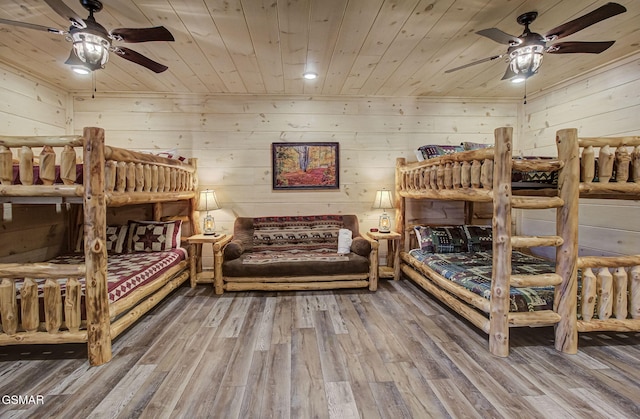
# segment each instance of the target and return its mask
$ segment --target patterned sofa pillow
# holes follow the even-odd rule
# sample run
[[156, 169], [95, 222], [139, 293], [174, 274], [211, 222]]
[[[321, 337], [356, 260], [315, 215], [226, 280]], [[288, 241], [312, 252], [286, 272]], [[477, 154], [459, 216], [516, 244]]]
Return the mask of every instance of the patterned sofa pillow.
[[166, 222], [142, 221], [129, 221], [128, 250], [131, 252], [150, 252], [170, 250], [179, 247], [180, 241], [181, 220], [177, 220]]
[[455, 253], [468, 251], [468, 240], [463, 226], [416, 226], [414, 228], [419, 245], [422, 250], [435, 253]]

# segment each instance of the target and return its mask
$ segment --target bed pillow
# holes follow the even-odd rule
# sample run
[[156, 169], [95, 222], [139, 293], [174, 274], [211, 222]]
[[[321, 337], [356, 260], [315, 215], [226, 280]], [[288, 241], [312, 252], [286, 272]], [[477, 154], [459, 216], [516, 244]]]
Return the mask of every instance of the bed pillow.
[[468, 251], [468, 240], [463, 226], [440, 226], [436, 227], [430, 226], [416, 226], [414, 228], [420, 249], [434, 253], [456, 253]]
[[421, 152], [425, 159], [429, 159], [458, 152], [464, 151], [463, 145], [425, 145], [418, 148], [419, 151]]
[[[106, 230], [106, 248], [108, 253], [116, 254], [117, 253], [123, 253], [127, 252], [127, 245], [128, 225], [107, 225]], [[84, 229], [79, 227], [76, 242], [75, 253], [84, 253]]]
[[465, 225], [463, 228], [467, 239], [469, 252], [490, 251], [492, 250], [492, 226], [487, 226]]
[[471, 142], [463, 142], [462, 145], [465, 151], [482, 149], [486, 148], [490, 148], [494, 147], [494, 144], [490, 144]]
[[131, 252], [149, 252], [170, 250], [179, 247], [180, 243], [180, 235], [181, 220], [164, 222], [146, 221], [129, 221], [128, 250]]
[[106, 247], [108, 253], [124, 253], [126, 250], [126, 242], [128, 230], [128, 225], [116, 225], [112, 226], [106, 226]]

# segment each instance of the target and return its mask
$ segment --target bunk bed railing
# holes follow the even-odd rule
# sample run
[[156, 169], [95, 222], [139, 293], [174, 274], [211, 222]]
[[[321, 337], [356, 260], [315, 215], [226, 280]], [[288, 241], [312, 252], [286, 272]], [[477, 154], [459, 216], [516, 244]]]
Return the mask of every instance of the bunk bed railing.
[[[46, 197], [81, 198], [84, 193], [83, 185], [78, 175], [77, 156], [82, 155], [83, 151], [75, 149], [84, 146], [85, 140], [82, 136], [42, 137], [14, 137], [0, 136], [0, 197]], [[114, 206], [130, 204], [133, 196], [142, 202], [149, 201], [161, 202], [165, 192], [171, 192], [170, 200], [175, 200], [177, 193], [183, 199], [194, 198], [197, 187], [195, 174], [197, 169], [194, 159], [186, 162], [146, 153], [137, 152], [115, 147], [104, 146], [105, 189], [108, 194], [107, 204]], [[37, 167], [37, 179], [34, 175], [34, 167]], [[37, 154], [33, 150], [40, 147], [41, 151]], [[14, 185], [16, 177], [20, 184]]]
[[[4, 345], [30, 343], [60, 343], [60, 331], [66, 330], [65, 341], [86, 342], [87, 335], [84, 329], [81, 299], [81, 286], [78, 278], [85, 276], [86, 268], [85, 264], [69, 264], [63, 265], [47, 263], [16, 264], [0, 264], [0, 313], [2, 329], [0, 336], [0, 343]], [[44, 281], [43, 293], [45, 298], [40, 299], [37, 280]], [[20, 291], [17, 293], [17, 279], [22, 281]], [[61, 281], [64, 281], [65, 288], [62, 292]], [[39, 315], [42, 310], [43, 316]]]
[[594, 197], [605, 194], [622, 194], [620, 198], [624, 199], [624, 194], [640, 192], [640, 136], [630, 136], [628, 137], [601, 137], [579, 138], [578, 142], [581, 152], [580, 177], [580, 194], [584, 197]]

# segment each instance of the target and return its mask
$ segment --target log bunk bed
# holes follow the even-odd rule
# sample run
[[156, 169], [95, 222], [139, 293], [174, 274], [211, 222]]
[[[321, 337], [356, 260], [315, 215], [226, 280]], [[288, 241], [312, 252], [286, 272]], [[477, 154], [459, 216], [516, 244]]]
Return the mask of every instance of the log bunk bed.
[[[156, 254], [180, 253], [170, 261], [162, 260], [161, 268], [149, 267], [125, 286], [133, 288], [116, 301], [112, 302], [107, 262], [113, 258], [107, 251], [107, 208], [143, 204], [152, 211], [154, 220], [159, 221], [163, 214], [163, 204], [181, 202], [189, 214], [172, 218], [191, 222], [192, 228], [198, 230], [194, 212], [197, 186], [196, 159], [185, 161], [106, 146], [104, 130], [100, 128], [84, 128], [82, 136], [40, 137], [0, 137], [0, 201], [4, 204], [58, 204], [64, 209], [76, 208], [79, 221], [77, 227], [85, 245], [80, 245], [81, 256], [63, 264], [41, 261], [30, 263], [0, 263], [0, 314], [1, 320], [0, 345], [86, 343], [90, 365], [101, 365], [111, 360], [111, 342], [189, 277], [189, 258], [183, 249], [178, 248]], [[39, 181], [34, 183], [33, 147], [43, 147], [37, 165]], [[12, 150], [20, 152], [19, 169], [14, 166]], [[15, 185], [13, 171], [19, 171], [20, 183]], [[152, 269], [160, 272], [152, 279], [147, 279]], [[82, 165], [75, 165], [78, 152], [82, 157]], [[56, 164], [56, 151], [60, 148], [59, 157]], [[71, 229], [73, 222], [69, 221], [67, 228]], [[130, 266], [127, 260], [123, 266]]]
[[[580, 198], [640, 199], [640, 137], [596, 138], [578, 138], [577, 129], [562, 129], [556, 133], [557, 159], [517, 159], [512, 157], [512, 127], [495, 129], [495, 147], [455, 153], [419, 162], [406, 163], [405, 158], [398, 158], [396, 166], [396, 226], [403, 234], [401, 245], [401, 270], [404, 275], [489, 335], [489, 351], [496, 356], [505, 357], [509, 355], [509, 328], [520, 326], [555, 326], [555, 349], [568, 353], [578, 353], [578, 332], [611, 331], [640, 331], [640, 255], [612, 257], [578, 256], [578, 206]], [[487, 273], [488, 290], [482, 296], [450, 280], [413, 256], [416, 252], [408, 247], [414, 226], [407, 224], [407, 199], [455, 200], [467, 203], [492, 202], [493, 207]], [[512, 208], [531, 209], [556, 209], [556, 236], [517, 236], [512, 233]], [[512, 250], [552, 245], [556, 250], [556, 262], [547, 262], [548, 272], [532, 274], [512, 271], [512, 260], [520, 257]], [[512, 181], [512, 171], [557, 171], [557, 186], [531, 190], [519, 190]], [[519, 311], [512, 308], [511, 293], [546, 286], [552, 301], [545, 309]], [[465, 207], [465, 223], [469, 222], [468, 211]]]

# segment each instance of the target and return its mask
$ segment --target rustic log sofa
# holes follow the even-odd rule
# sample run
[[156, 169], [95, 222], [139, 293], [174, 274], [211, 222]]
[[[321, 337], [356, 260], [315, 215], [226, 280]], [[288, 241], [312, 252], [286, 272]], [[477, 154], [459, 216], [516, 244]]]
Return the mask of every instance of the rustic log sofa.
[[[233, 235], [218, 243], [214, 248], [215, 286], [216, 292], [251, 290], [309, 290], [368, 287], [372, 291], [377, 290], [378, 268], [378, 243], [360, 235], [357, 215], [313, 215], [308, 216], [258, 217], [254, 218], [240, 217], [235, 220]], [[338, 254], [338, 237], [341, 228], [352, 232], [352, 243], [347, 254]]]
[[[404, 158], [398, 158], [396, 169], [396, 225], [403, 233], [403, 244], [414, 230], [423, 243], [409, 251], [401, 251], [401, 270], [406, 276], [489, 335], [489, 349], [495, 356], [507, 356], [509, 352], [509, 327], [555, 325], [555, 348], [566, 353], [577, 353], [579, 332], [640, 330], [640, 255], [610, 257], [580, 256], [578, 252], [578, 198], [623, 199], [640, 199], [640, 137], [596, 138], [579, 138], [576, 129], [564, 129], [556, 132], [558, 159], [513, 159], [512, 154], [512, 127], [495, 129], [495, 147], [454, 153], [419, 162], [407, 163]], [[436, 229], [407, 223], [407, 200], [427, 199], [493, 203], [492, 225], [483, 239], [469, 240], [467, 245], [457, 245], [471, 238], [467, 225]], [[556, 236], [517, 236], [512, 234], [512, 212], [514, 208], [531, 209], [556, 209]], [[525, 173], [557, 172], [557, 184], [535, 189], [518, 189], [513, 174]], [[514, 250], [541, 246], [556, 247], [556, 261], [547, 264], [546, 272], [538, 269], [545, 261]]]
[[[179, 241], [182, 221], [189, 221], [192, 227], [196, 226], [194, 209], [197, 186], [195, 158], [185, 162], [178, 159], [161, 157], [104, 145], [105, 134], [102, 128], [85, 128], [82, 136], [46, 137], [0, 137], [0, 203], [15, 205], [59, 205], [65, 214], [68, 244], [61, 246], [59, 257], [44, 260], [36, 259], [27, 263], [0, 263], [0, 345], [87, 343], [89, 361], [92, 366], [108, 362], [112, 358], [111, 342], [171, 292], [189, 278], [189, 258]], [[120, 223], [127, 225], [107, 226], [109, 214], [142, 207], [150, 214], [147, 220]], [[38, 159], [33, 158], [33, 147], [43, 147]], [[20, 164], [13, 164], [14, 151], [20, 150]], [[81, 164], [76, 164], [77, 150], [83, 155]], [[124, 241], [131, 242], [130, 251], [123, 251]], [[179, 206], [187, 210], [172, 212], [172, 206]], [[77, 254], [67, 254], [77, 246]]]

